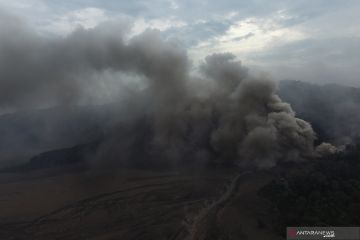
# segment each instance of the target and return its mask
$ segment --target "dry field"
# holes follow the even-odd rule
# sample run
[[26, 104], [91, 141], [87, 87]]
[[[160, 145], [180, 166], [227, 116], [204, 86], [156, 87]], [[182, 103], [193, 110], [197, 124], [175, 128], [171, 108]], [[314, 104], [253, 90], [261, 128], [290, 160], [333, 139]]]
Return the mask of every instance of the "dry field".
[[0, 174], [0, 239], [18, 240], [81, 239], [97, 240], [104, 239], [139, 240], [144, 239], [239, 239], [248, 235], [252, 239], [253, 230], [261, 233], [256, 236], [268, 236], [270, 231], [257, 229], [256, 218], [261, 210], [254, 206], [254, 200], [259, 201], [256, 196], [256, 189], [267, 181], [269, 177], [261, 177], [264, 181], [259, 182], [255, 174], [244, 174], [240, 176], [236, 171], [230, 170], [208, 169], [183, 169], [175, 171], [158, 171], [123, 169], [124, 170], [95, 172], [91, 171], [80, 172], [75, 170], [62, 172], [51, 170], [34, 171], [20, 174]]

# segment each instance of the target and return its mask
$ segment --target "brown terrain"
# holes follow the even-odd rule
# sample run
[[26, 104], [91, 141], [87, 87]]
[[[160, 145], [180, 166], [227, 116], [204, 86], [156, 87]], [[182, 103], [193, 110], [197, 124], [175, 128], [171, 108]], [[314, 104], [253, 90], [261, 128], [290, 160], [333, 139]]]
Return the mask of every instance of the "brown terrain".
[[257, 190], [272, 178], [271, 174], [246, 172], [239, 174], [239, 169], [212, 169], [183, 169], [175, 171], [158, 171], [127, 169], [115, 171], [80, 171], [76, 170], [63, 172], [56, 170], [36, 170], [23, 173], [4, 173], [0, 175], [0, 207], [0, 239], [27, 239], [45, 240], [54, 239], [87, 239], [91, 240], [124, 239], [167, 239], [171, 240], [184, 239], [197, 239], [201, 240], [210, 239], [282, 239], [272, 233], [271, 229], [272, 219], [267, 213], [268, 207], [266, 201], [257, 196]]

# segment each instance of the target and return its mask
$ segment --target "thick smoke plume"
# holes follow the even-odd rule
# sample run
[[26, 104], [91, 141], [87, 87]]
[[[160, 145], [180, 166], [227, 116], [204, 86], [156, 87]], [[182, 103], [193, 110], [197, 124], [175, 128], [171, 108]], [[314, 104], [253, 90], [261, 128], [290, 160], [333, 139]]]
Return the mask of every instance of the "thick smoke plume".
[[279, 95], [284, 99], [290, 103], [298, 115], [310, 122], [311, 122], [318, 135], [318, 140], [327, 141], [335, 144], [338, 146], [356, 143], [358, 138], [360, 137], [360, 113], [359, 109], [360, 99], [360, 89], [358, 88], [343, 86], [334, 84], [318, 85], [304, 82], [287, 80], [280, 83], [279, 90]]
[[[265, 167], [273, 166], [280, 161], [298, 161], [315, 155], [314, 145], [315, 135], [309, 123], [297, 118], [289, 105], [281, 100], [276, 93], [276, 86], [274, 82], [264, 77], [254, 77], [249, 75], [247, 70], [231, 53], [215, 54], [207, 57], [199, 68], [197, 74], [192, 73], [192, 66], [185, 51], [172, 42], [163, 41], [158, 31], [149, 31], [129, 39], [126, 34], [128, 27], [111, 24], [102, 25], [92, 30], [79, 30], [62, 39], [51, 39], [37, 35], [19, 22], [7, 16], [1, 16], [0, 23], [1, 32], [0, 39], [0, 107], [16, 109], [31, 106], [44, 106], [83, 103], [84, 99], [91, 99], [92, 94], [98, 96], [106, 93], [103, 89], [116, 88], [124, 84], [121, 76], [131, 76], [130, 79], [140, 79], [140, 87], [126, 95], [126, 100], [119, 103], [118, 123], [114, 125], [106, 136], [98, 152], [99, 162], [112, 158], [121, 161], [134, 161], [152, 159], [174, 163], [185, 161], [208, 161]], [[111, 72], [120, 78], [110, 82], [104, 76], [104, 72]], [[120, 107], [121, 103], [129, 107]]]

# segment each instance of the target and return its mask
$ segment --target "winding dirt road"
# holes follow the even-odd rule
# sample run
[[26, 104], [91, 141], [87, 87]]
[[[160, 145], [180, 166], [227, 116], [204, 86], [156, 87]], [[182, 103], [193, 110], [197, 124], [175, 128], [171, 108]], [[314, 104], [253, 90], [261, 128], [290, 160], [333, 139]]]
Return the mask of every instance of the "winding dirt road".
[[251, 173], [250, 171], [246, 171], [239, 174], [234, 177], [231, 183], [227, 189], [221, 197], [205, 208], [195, 217], [192, 224], [189, 228], [189, 236], [184, 239], [187, 240], [202, 240], [219, 239], [219, 232], [217, 226], [217, 218], [219, 210], [223, 208], [232, 198], [235, 195], [242, 178], [247, 175]]

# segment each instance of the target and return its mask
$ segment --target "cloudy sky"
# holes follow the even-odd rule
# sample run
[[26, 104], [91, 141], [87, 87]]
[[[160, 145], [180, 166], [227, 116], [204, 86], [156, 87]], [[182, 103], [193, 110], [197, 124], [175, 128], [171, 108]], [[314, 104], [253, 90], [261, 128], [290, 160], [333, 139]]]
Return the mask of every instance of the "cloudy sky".
[[124, 1], [110, 0], [106, 1], [94, 0], [71, 0], [66, 1], [44, 0], [0, 0], [0, 10], [5, 13], [15, 15], [23, 19], [30, 26], [39, 33], [50, 38], [67, 36], [79, 27], [87, 29], [95, 27], [103, 22], [112, 21], [126, 22], [132, 26], [130, 34], [134, 35], [142, 32], [148, 28], [155, 28], [161, 31], [164, 38], [174, 40], [187, 49], [191, 59], [196, 63], [205, 56], [217, 52], [232, 52], [248, 66], [257, 71], [262, 71], [270, 74], [274, 79], [295, 79], [323, 83], [335, 82], [355, 86], [360, 86], [360, 0], [276, 0], [272, 1], [258, 0], [225, 0], [221, 1], [209, 0], [152, 0]]

